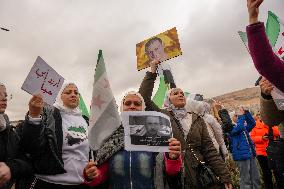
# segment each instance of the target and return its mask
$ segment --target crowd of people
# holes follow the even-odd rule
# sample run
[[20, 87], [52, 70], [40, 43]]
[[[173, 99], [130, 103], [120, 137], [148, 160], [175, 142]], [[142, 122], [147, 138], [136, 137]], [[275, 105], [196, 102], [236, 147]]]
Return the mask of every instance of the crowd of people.
[[[89, 188], [108, 189], [167, 189], [200, 188], [218, 188], [233, 189], [233, 183], [227, 162], [232, 157], [239, 171], [239, 185], [241, 189], [257, 189], [262, 187], [261, 179], [265, 188], [272, 189], [276, 186], [280, 189], [284, 188], [284, 111], [278, 109], [271, 96], [271, 92], [275, 87], [284, 92], [284, 61], [275, 55], [265, 33], [264, 23], [258, 21], [259, 7], [264, 0], [247, 0], [247, 5], [249, 16], [249, 25], [247, 26], [248, 44], [251, 55], [256, 68], [263, 77], [260, 81], [260, 110], [253, 115], [248, 108], [242, 106], [231, 112], [218, 103], [211, 104], [207, 102], [188, 99], [181, 88], [174, 87], [167, 91], [164, 101], [163, 108], [159, 108], [152, 100], [152, 95], [157, 73], [157, 67], [160, 62], [159, 58], [153, 56], [153, 60], [149, 63], [151, 68], [146, 74], [138, 90], [125, 93], [121, 103], [121, 112], [130, 111], [156, 111], [167, 115], [170, 119], [173, 135], [168, 142], [168, 152], [163, 153], [144, 151], [125, 151], [124, 124], [120, 125], [95, 153], [90, 149], [88, 141], [88, 118], [83, 116], [79, 108], [79, 91], [75, 83], [69, 82], [63, 85], [53, 106], [45, 105], [42, 95], [35, 95], [30, 99], [27, 113], [23, 122], [19, 123], [17, 127], [12, 126], [5, 111], [7, 107], [7, 94], [5, 85], [0, 82], [0, 189], [11, 189], [13, 185], [18, 189], [85, 189]], [[147, 123], [149, 128], [157, 125], [159, 121], [148, 118]], [[157, 130], [153, 129], [156, 136]]]

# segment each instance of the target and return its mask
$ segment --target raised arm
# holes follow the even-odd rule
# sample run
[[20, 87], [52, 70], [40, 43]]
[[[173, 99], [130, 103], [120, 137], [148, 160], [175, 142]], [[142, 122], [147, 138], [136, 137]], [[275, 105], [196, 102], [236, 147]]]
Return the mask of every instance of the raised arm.
[[154, 61], [150, 63], [151, 67], [151, 72], [146, 72], [146, 74], [141, 84], [139, 89], [139, 93], [141, 94], [144, 99], [146, 106], [146, 110], [149, 111], [156, 111], [160, 112], [162, 110], [151, 100], [154, 86], [157, 75], [156, 70], [157, 64], [160, 62], [156, 61]]
[[256, 123], [250, 112], [247, 110], [245, 110], [245, 114], [246, 120], [245, 118], [247, 125], [246, 126], [246, 130], [249, 132], [255, 127]]
[[249, 15], [249, 21], [250, 25], [246, 27], [247, 32], [248, 42], [248, 46], [255, 66], [259, 73], [266, 78], [282, 91], [284, 91], [284, 79], [283, 75], [284, 71], [284, 62], [274, 53], [272, 48], [266, 35], [265, 30], [264, 24], [258, 21], [259, 7], [263, 0], [247, 0], [247, 4]]

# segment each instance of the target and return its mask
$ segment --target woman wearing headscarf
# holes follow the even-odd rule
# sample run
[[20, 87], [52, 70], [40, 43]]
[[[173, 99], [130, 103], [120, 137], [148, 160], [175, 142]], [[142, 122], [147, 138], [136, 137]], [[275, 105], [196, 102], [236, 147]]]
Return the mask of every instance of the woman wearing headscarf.
[[[197, 177], [197, 168], [200, 163], [194, 156], [196, 155], [200, 161], [205, 161], [213, 170], [216, 175], [219, 179], [219, 182], [211, 188], [232, 188], [230, 175], [225, 163], [221, 158], [214, 146], [209, 136], [205, 122], [200, 116], [187, 112], [185, 108], [186, 100], [183, 91], [179, 88], [172, 88], [166, 95], [163, 109], [158, 108], [151, 99], [155, 80], [157, 76], [156, 72], [158, 61], [151, 61], [151, 72], [147, 72], [141, 85], [139, 91], [145, 101], [147, 111], [158, 111], [170, 116], [174, 137], [181, 142], [182, 151], [185, 151], [184, 158], [185, 177], [184, 182], [185, 188], [200, 188]], [[193, 151], [193, 153], [188, 149], [189, 144]]]
[[208, 131], [210, 137], [214, 145], [214, 146], [220, 154], [223, 159], [225, 160], [228, 156], [228, 151], [227, 149], [224, 141], [222, 128], [221, 126], [215, 118], [215, 117], [210, 114], [210, 105], [206, 102], [202, 101], [198, 101], [191, 99], [187, 99], [186, 105], [185, 108], [188, 112], [192, 112], [202, 117], [204, 120], [206, 124]]
[[[175, 176], [180, 172], [181, 166], [181, 159], [180, 155], [181, 151], [180, 146], [180, 142], [173, 138], [170, 139], [169, 144], [169, 153], [165, 156], [162, 154], [157, 155], [157, 153], [141, 151], [126, 151], [124, 148], [124, 129], [122, 124], [104, 144], [97, 152], [97, 161], [96, 163], [92, 161], [87, 165], [84, 171], [84, 174], [86, 178], [86, 183], [92, 186], [97, 186], [103, 182], [108, 181], [110, 185], [109, 188], [114, 189], [162, 189], [169, 186], [164, 183], [163, 178], [162, 162], [165, 161], [165, 171], [167, 175]], [[122, 100], [121, 111], [145, 111], [145, 105], [143, 97], [138, 93], [133, 91], [126, 93]]]
[[32, 169], [30, 164], [26, 160], [25, 155], [21, 152], [20, 143], [20, 138], [13, 127], [10, 122], [7, 114], [4, 113], [7, 107], [7, 95], [6, 88], [4, 84], [0, 82], [0, 189], [11, 189], [13, 184], [16, 182], [17, 186], [17, 189], [23, 189], [24, 179], [27, 177], [32, 176]]
[[78, 107], [79, 103], [79, 92], [77, 86], [73, 83], [65, 83], [62, 87], [57, 98], [57, 100], [53, 107], [45, 106], [41, 95], [34, 95], [29, 102], [29, 111], [27, 114], [23, 127], [22, 132], [25, 151], [30, 154], [31, 159], [35, 173], [35, 177], [29, 188], [38, 189], [49, 189], [53, 188], [60, 189], [84, 189], [89, 187], [84, 185], [83, 170], [89, 159], [89, 147], [87, 137], [87, 122], [83, 117]]

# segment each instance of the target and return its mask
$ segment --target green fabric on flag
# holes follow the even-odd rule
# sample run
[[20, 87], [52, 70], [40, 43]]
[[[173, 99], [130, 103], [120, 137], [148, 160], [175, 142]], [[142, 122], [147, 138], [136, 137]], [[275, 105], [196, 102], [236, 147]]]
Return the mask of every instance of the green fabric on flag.
[[187, 97], [191, 94], [189, 92], [184, 92], [185, 97]]
[[160, 83], [157, 91], [153, 98], [153, 102], [160, 108], [162, 108], [164, 101], [165, 96], [167, 91], [168, 91], [168, 86], [165, 82], [164, 77], [162, 74], [160, 77]]
[[276, 43], [280, 32], [280, 24], [278, 18], [275, 14], [270, 11], [268, 11], [268, 16], [266, 24], [266, 33], [272, 46], [275, 46]]
[[[271, 45], [273, 48], [275, 53], [280, 57], [282, 57], [283, 60], [284, 58], [284, 53], [281, 53], [283, 48], [284, 40], [284, 25], [281, 21], [273, 12], [269, 11], [268, 12], [268, 16], [266, 24], [266, 34], [269, 40]], [[238, 31], [238, 33], [242, 41], [246, 47], [249, 52], [248, 45], [248, 41], [246, 32]]]
[[97, 60], [97, 64], [95, 72], [96, 72], [95, 77], [95, 82], [97, 81], [106, 70], [104, 62], [103, 64], [98, 64], [101, 58], [103, 59], [102, 52], [102, 50], [99, 50], [98, 58]]
[[79, 107], [80, 111], [81, 109], [82, 115], [83, 115], [89, 118], [90, 115], [88, 110], [82, 97], [80, 93]]
[[246, 32], [238, 31], [238, 33], [243, 42], [246, 43], [248, 42], [248, 40]]
[[249, 52], [248, 45], [248, 40], [246, 32], [238, 31], [238, 33], [240, 37], [248, 52]]

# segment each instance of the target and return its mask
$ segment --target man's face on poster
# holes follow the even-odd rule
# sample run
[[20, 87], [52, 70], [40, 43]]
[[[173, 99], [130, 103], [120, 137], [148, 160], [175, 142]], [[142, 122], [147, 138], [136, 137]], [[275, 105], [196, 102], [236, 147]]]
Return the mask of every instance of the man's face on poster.
[[164, 59], [165, 54], [164, 50], [164, 46], [163, 45], [160, 41], [156, 40], [152, 42], [147, 49], [147, 52], [146, 52], [150, 60], [159, 60], [164, 61], [161, 59]]
[[152, 116], [148, 116], [146, 120], [145, 129], [146, 127], [147, 135], [151, 136], [156, 135], [157, 135], [157, 134], [159, 127], [160, 124], [159, 117]]

